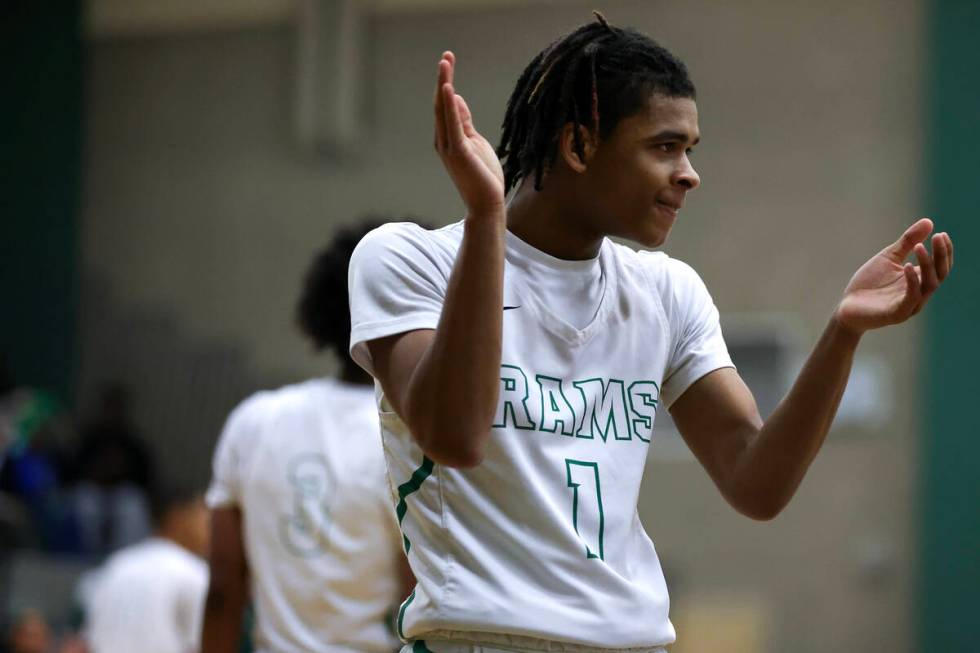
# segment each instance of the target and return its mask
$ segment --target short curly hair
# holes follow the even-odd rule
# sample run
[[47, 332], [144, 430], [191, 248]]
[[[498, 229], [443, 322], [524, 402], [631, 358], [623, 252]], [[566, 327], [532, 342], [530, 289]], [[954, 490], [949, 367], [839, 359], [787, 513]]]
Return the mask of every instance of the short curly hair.
[[296, 311], [296, 322], [305, 335], [309, 337], [317, 351], [332, 349], [343, 360], [347, 359], [351, 327], [348, 287], [348, 270], [351, 256], [356, 246], [365, 235], [388, 221], [375, 217], [370, 217], [340, 228], [327, 246], [316, 254], [305, 276]]

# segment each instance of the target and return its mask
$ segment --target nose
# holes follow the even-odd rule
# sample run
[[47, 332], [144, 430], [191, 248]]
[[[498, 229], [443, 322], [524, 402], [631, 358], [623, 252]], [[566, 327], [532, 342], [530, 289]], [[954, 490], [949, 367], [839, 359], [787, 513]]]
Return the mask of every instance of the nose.
[[675, 172], [672, 183], [680, 186], [688, 190], [692, 190], [696, 188], [700, 185], [700, 178], [697, 172], [691, 164], [690, 159], [686, 156], [684, 156], [681, 164]]

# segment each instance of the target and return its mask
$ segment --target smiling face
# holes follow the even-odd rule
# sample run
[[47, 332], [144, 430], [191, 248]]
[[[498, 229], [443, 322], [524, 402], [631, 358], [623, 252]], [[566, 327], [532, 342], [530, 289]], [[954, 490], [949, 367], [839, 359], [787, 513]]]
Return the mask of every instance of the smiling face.
[[587, 163], [578, 180], [577, 198], [587, 203], [582, 208], [591, 216], [592, 226], [599, 233], [626, 238], [649, 247], [657, 247], [665, 242], [689, 191], [698, 187], [700, 180], [690, 161], [691, 150], [699, 141], [697, 107], [693, 99], [653, 95], [640, 111], [621, 120], [609, 136], [598, 144], [587, 158]]

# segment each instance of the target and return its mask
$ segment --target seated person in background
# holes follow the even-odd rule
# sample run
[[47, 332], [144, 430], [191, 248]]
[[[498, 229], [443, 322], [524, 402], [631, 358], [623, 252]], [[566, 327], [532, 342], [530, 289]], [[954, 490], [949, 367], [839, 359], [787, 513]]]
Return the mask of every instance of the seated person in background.
[[119, 551], [108, 558], [105, 564], [86, 581], [81, 593], [85, 612], [84, 633], [91, 653], [188, 653], [198, 650], [202, 610], [208, 581], [208, 570], [203, 558], [208, 550], [208, 515], [201, 492], [196, 489], [173, 487], [155, 493], [152, 503], [156, 531], [152, 537]]
[[394, 516], [392, 490], [387, 486], [372, 379], [351, 360], [347, 353], [350, 330], [347, 277], [350, 256], [361, 237], [378, 223], [344, 228], [315, 259], [307, 275], [298, 307], [298, 322], [318, 350], [333, 348], [341, 366], [336, 378], [318, 378], [251, 396], [231, 413], [215, 450], [213, 481], [206, 498], [212, 510], [211, 578], [204, 623], [203, 646], [205, 653], [236, 652], [250, 583], [255, 610], [254, 642], [259, 652], [395, 651], [397, 644], [390, 618], [399, 599], [407, 595], [411, 579]]
[[26, 609], [15, 615], [11, 620], [9, 630], [0, 649], [1, 653], [47, 653], [51, 650], [52, 638], [50, 628], [41, 613], [32, 609]]
[[77, 517], [81, 550], [85, 553], [104, 555], [145, 538], [151, 529], [147, 494], [152, 486], [153, 460], [143, 441], [131, 415], [131, 400], [127, 390], [121, 383], [111, 382], [102, 388], [97, 407], [81, 428], [79, 444], [74, 457], [73, 484], [70, 494], [72, 508]]

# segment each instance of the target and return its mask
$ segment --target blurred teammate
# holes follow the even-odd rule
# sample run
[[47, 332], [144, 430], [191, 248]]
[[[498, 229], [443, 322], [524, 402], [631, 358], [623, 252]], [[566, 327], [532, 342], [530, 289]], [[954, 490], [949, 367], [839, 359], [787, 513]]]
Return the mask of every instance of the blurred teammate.
[[350, 256], [360, 238], [377, 222], [344, 229], [315, 259], [306, 277], [298, 309], [298, 322], [318, 350], [333, 348], [342, 362], [338, 378], [319, 378], [254, 395], [243, 402], [229, 417], [214, 455], [214, 478], [207, 496], [212, 512], [211, 579], [204, 628], [204, 653], [235, 652], [249, 585], [256, 615], [254, 640], [259, 653], [394, 651], [397, 647], [390, 618], [399, 600], [407, 594], [411, 576], [400, 550], [400, 540], [385, 480], [376, 406], [370, 377], [347, 355], [350, 327], [346, 278]]
[[[677, 259], [616, 244], [608, 236], [623, 237], [650, 248], [664, 244], [688, 193], [700, 184], [688, 155], [700, 140], [694, 87], [682, 62], [647, 37], [597, 19], [546, 47], [524, 70], [509, 101], [498, 153], [476, 131], [467, 105], [453, 89], [455, 58], [447, 51], [439, 62], [435, 106], [435, 146], [468, 211], [463, 221], [431, 233], [407, 224], [389, 224], [366, 237], [353, 257], [351, 269], [352, 355], [380, 381], [383, 437], [391, 483], [398, 488], [398, 514], [417, 588], [400, 609], [397, 625], [410, 651], [660, 651], [676, 638], [668, 616], [668, 594], [657, 555], [636, 514], [637, 497], [657, 410], [670, 409], [682, 435], [729, 504], [753, 519], [771, 519], [787, 504], [819, 449], [835, 415], [862, 332], [905, 320], [920, 310], [952, 265], [952, 243], [945, 233], [931, 236], [933, 256], [925, 248], [933, 224], [922, 219], [856, 271], [792, 390], [764, 424], [749, 391], [731, 364], [713, 302], [697, 273]], [[903, 262], [914, 251], [919, 266]]]
[[120, 550], [108, 558], [104, 566], [83, 587], [85, 622], [84, 632], [90, 653], [192, 653], [199, 650], [201, 619], [208, 580], [207, 566], [204, 560], [208, 547], [208, 512], [200, 491], [179, 487], [170, 487], [156, 493], [152, 501], [156, 530], [153, 537]]

